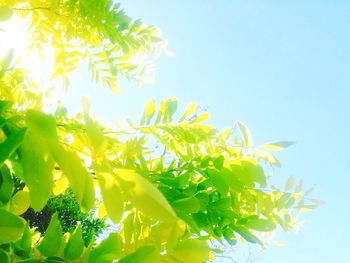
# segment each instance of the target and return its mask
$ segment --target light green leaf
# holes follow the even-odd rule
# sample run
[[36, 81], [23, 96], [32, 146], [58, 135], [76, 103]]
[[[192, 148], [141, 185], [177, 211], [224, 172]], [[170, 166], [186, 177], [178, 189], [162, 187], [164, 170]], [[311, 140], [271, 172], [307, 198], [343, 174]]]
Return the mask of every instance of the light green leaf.
[[278, 159], [273, 155], [269, 152], [261, 149], [258, 149], [254, 151], [254, 155], [257, 157], [262, 159], [269, 163], [269, 164], [277, 167], [281, 167], [281, 165]]
[[119, 170], [118, 173], [122, 183], [123, 189], [125, 189], [133, 205], [143, 212], [145, 216], [148, 216], [154, 219], [162, 221], [175, 221], [177, 218], [175, 213], [170, 205], [161, 192], [151, 183], [146, 179], [135, 172], [131, 170]]
[[87, 261], [90, 263], [109, 263], [113, 261], [115, 259], [120, 256], [121, 252], [121, 239], [118, 233], [111, 233], [107, 238], [103, 240], [100, 244], [91, 251]]
[[23, 190], [20, 190], [13, 196], [10, 202], [11, 212], [17, 215], [20, 215], [26, 212], [30, 205], [30, 197], [28, 192]]
[[23, 140], [26, 133], [26, 129], [21, 129], [19, 130], [11, 133], [5, 141], [0, 144], [0, 166], [8, 159], [21, 144]]
[[46, 141], [32, 134], [29, 137], [28, 133], [22, 144], [21, 151], [21, 157], [23, 170], [23, 174], [24, 180], [29, 189], [31, 205], [35, 211], [40, 211], [46, 204], [48, 200], [52, 195], [53, 183], [53, 177], [52, 172], [54, 164], [53, 158], [48, 150], [47, 146]]
[[26, 114], [26, 123], [29, 129], [35, 134], [45, 139], [50, 140], [54, 140], [58, 138], [56, 130], [56, 122], [54, 117], [43, 113], [38, 111], [30, 110], [28, 110]]
[[174, 248], [170, 255], [180, 262], [206, 262], [208, 258], [209, 254], [209, 247], [206, 241], [202, 240], [194, 239], [187, 239], [177, 244]]
[[234, 230], [239, 234], [247, 241], [251, 243], [257, 243], [261, 245], [262, 245], [262, 242], [246, 228], [241, 226], [235, 226]]
[[76, 195], [82, 211], [88, 211], [94, 207], [95, 195], [92, 179], [79, 157], [75, 154], [71, 152], [66, 151], [62, 146], [55, 142], [51, 142], [49, 145], [53, 156], [63, 173], [67, 178], [73, 191]]
[[16, 246], [20, 247], [23, 251], [25, 251], [27, 255], [29, 255], [31, 251], [32, 247], [32, 234], [30, 230], [29, 225], [30, 224], [26, 223], [22, 237], [22, 238], [15, 243], [16, 245]]
[[38, 248], [42, 255], [49, 257], [51, 256], [55, 256], [59, 250], [61, 246], [63, 236], [62, 233], [62, 228], [59, 220], [58, 219], [58, 215], [56, 212], [52, 217], [50, 221], [49, 225], [46, 231], [43, 239]]
[[22, 236], [25, 226], [23, 219], [5, 210], [0, 208], [0, 245], [3, 244], [7, 243], [14, 242], [20, 239]]
[[276, 225], [270, 220], [266, 219], [262, 219], [256, 218], [258, 219], [250, 219], [245, 223], [245, 227], [255, 230], [260, 231], [268, 232], [272, 231], [276, 229]]
[[212, 115], [207, 112], [204, 112], [200, 114], [192, 121], [200, 123], [208, 120], [211, 116]]
[[82, 255], [84, 247], [84, 241], [82, 237], [82, 229], [80, 224], [79, 223], [75, 230], [71, 235], [64, 249], [64, 254], [65, 258], [69, 260], [73, 260], [77, 259]]
[[8, 20], [13, 16], [14, 10], [11, 8], [7, 6], [3, 6], [5, 5], [1, 6], [0, 7], [0, 21], [4, 21]]
[[181, 122], [187, 118], [193, 116], [197, 110], [198, 106], [198, 104], [193, 102], [188, 104], [185, 112], [179, 120], [179, 122]]
[[119, 185], [116, 179], [113, 175], [103, 172], [105, 173], [99, 173], [98, 176], [98, 180], [101, 190], [101, 192], [105, 208], [109, 217], [114, 223], [118, 224], [123, 214], [123, 199]]
[[154, 100], [149, 100], [151, 101], [148, 101], [145, 107], [145, 113], [147, 117], [148, 119], [149, 117], [149, 119], [153, 117], [154, 114], [156, 109], [156, 105]]
[[285, 190], [287, 191], [291, 189], [293, 187], [294, 183], [294, 177], [292, 176], [290, 176], [287, 181], [285, 185]]
[[155, 246], [150, 245], [146, 245], [139, 248], [134, 252], [128, 255], [120, 260], [119, 263], [138, 263], [136, 262], [149, 263], [158, 262], [160, 256]]
[[237, 125], [242, 136], [244, 141], [244, 145], [249, 148], [253, 148], [254, 144], [252, 136], [250, 131], [246, 125], [242, 122], [241, 121], [237, 121]]
[[291, 141], [281, 141], [277, 142], [273, 142], [264, 144], [261, 146], [268, 150], [275, 151], [280, 151], [290, 146], [295, 144], [295, 142]]

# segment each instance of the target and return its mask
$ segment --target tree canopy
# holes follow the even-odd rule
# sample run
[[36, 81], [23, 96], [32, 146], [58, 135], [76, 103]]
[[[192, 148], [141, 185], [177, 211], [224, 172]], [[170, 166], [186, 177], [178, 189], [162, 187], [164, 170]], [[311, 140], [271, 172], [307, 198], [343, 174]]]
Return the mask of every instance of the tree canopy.
[[[271, 153], [289, 147], [293, 142], [277, 142], [255, 145], [250, 131], [243, 122], [237, 120], [235, 127], [219, 130], [209, 124], [210, 114], [199, 109], [197, 103], [192, 103], [179, 115], [175, 98], [165, 99], [158, 104], [152, 100], [146, 103], [139, 122], [129, 120], [126, 124], [116, 127], [103, 126], [90, 110], [90, 101], [85, 97], [82, 112], [73, 117], [68, 116], [64, 105], [58, 105], [56, 112], [46, 112], [43, 107], [48, 96], [32, 78], [28, 70], [15, 63], [13, 50], [9, 50], [1, 60], [0, 67], [0, 262], [205, 262], [213, 259], [219, 251], [209, 244], [213, 241], [233, 245], [240, 239], [263, 246], [269, 245], [265, 234], [275, 231], [279, 227], [288, 231], [297, 225], [300, 212], [316, 207], [319, 201], [307, 198], [311, 191], [303, 191], [301, 181], [295, 185], [291, 176], [283, 189], [272, 186], [269, 179], [271, 166], [280, 166], [279, 160]], [[47, 44], [54, 49], [54, 65], [51, 78], [62, 78], [64, 88], [69, 88], [70, 75], [87, 60], [93, 82], [99, 82], [115, 91], [119, 91], [118, 79], [122, 76], [139, 81], [145, 77], [150, 61], [166, 47], [158, 29], [146, 25], [140, 20], [132, 21], [114, 1], [108, 0], [2, 0], [0, 4], [0, 21], [8, 21], [13, 16], [19, 16], [30, 24], [30, 47], [44, 54]], [[99, 218], [108, 217], [117, 227], [100, 242], [92, 241], [85, 247], [80, 223], [72, 233], [64, 233], [57, 213], [53, 214], [44, 236], [34, 229], [21, 217], [29, 207], [35, 211], [41, 211], [52, 197], [64, 192], [69, 188], [73, 192], [83, 213], [98, 209]], [[23, 189], [14, 193], [15, 177], [26, 183]]]

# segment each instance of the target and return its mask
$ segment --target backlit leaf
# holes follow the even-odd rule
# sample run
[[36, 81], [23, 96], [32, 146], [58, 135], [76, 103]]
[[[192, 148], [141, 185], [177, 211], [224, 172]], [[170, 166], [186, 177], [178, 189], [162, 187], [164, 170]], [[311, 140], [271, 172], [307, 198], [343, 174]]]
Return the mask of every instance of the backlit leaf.
[[65, 244], [64, 253], [66, 259], [73, 260], [78, 259], [82, 254], [84, 247], [84, 241], [82, 237], [82, 229], [80, 224], [79, 224], [71, 235], [66, 245]]
[[281, 141], [277, 142], [273, 142], [264, 144], [261, 146], [268, 150], [275, 151], [280, 151], [290, 146], [295, 144], [295, 142], [289, 141]]
[[45, 256], [49, 257], [51, 256], [55, 256], [59, 250], [60, 249], [63, 236], [62, 232], [62, 228], [59, 220], [58, 219], [58, 215], [56, 212], [52, 217], [50, 221], [49, 225], [45, 233], [44, 237], [42, 241], [38, 247], [39, 251]]
[[93, 263], [97, 262], [102, 263], [109, 263], [111, 262], [119, 256], [121, 252], [121, 240], [120, 236], [116, 233], [112, 233], [98, 245], [90, 252], [89, 259], [88, 263]]
[[5, 210], [0, 208], [0, 245], [3, 244], [16, 241], [19, 240], [22, 236], [25, 226], [23, 219]]
[[9, 20], [12, 16], [14, 12], [12, 8], [2, 5], [4, 6], [0, 6], [0, 21], [4, 21]]
[[123, 188], [128, 190], [127, 192], [131, 201], [134, 205], [136, 207], [145, 214], [145, 215], [160, 221], [175, 221], [177, 218], [175, 213], [171, 207], [168, 202], [159, 190], [151, 183], [146, 179], [135, 172], [130, 170], [119, 170], [118, 173], [119, 176], [122, 180], [123, 184]]
[[245, 146], [249, 148], [253, 148], [254, 144], [252, 136], [250, 131], [246, 125], [242, 122], [241, 121], [237, 121], [237, 125], [242, 136], [244, 141]]
[[102, 197], [106, 211], [112, 221], [117, 224], [120, 220], [123, 214], [123, 199], [119, 185], [115, 177], [112, 175], [108, 173], [104, 172], [98, 174], [98, 180], [101, 190]]

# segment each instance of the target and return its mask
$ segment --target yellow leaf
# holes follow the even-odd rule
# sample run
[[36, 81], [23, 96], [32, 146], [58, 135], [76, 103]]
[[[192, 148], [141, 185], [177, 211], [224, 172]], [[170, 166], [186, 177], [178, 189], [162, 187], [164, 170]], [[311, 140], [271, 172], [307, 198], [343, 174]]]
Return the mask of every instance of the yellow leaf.
[[12, 197], [11, 202], [11, 208], [12, 206], [11, 212], [16, 215], [20, 215], [27, 211], [30, 205], [30, 198], [29, 193], [28, 191], [20, 190]]

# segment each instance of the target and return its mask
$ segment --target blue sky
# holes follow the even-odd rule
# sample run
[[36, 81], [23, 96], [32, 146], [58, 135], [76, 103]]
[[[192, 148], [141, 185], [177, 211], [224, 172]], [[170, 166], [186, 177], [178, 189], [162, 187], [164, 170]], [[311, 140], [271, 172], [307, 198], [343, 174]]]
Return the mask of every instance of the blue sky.
[[284, 167], [275, 171], [275, 176], [284, 180], [290, 175], [303, 179], [308, 186], [317, 185], [314, 196], [324, 200], [325, 204], [315, 211], [304, 215], [305, 223], [299, 233], [278, 233], [278, 239], [288, 243], [283, 247], [270, 247], [260, 258], [259, 262], [268, 263], [311, 263], [345, 262], [349, 258], [348, 251], [350, 243], [350, 190], [349, 158], [350, 134], [350, 1], [224, 1], [191, 1], [128, 0], [121, 3], [132, 18], [143, 18], [146, 23], [159, 27], [168, 41], [170, 49], [176, 53], [175, 57], [163, 57], [157, 63], [157, 80], [155, 84], [144, 86], [140, 89], [129, 84], [122, 88], [122, 94], [116, 98], [101, 95], [101, 99], [96, 98], [95, 108], [103, 114], [115, 114], [115, 118], [139, 115], [145, 102], [151, 98], [159, 99], [176, 96], [183, 106], [190, 101], [196, 101], [208, 109], [213, 114], [212, 123], [219, 127], [232, 126], [236, 118], [243, 121], [251, 128], [257, 144], [272, 140], [295, 140], [297, 144], [278, 155]]
[[[176, 53], [175, 57], [162, 57], [156, 62], [157, 72], [156, 83], [139, 88], [129, 83], [122, 83], [122, 95], [114, 96], [109, 90], [92, 89], [86, 75], [79, 74], [73, 79], [72, 86], [85, 86], [84, 91], [91, 95], [94, 111], [110, 120], [124, 119], [128, 117], [138, 118], [147, 100], [153, 98], [159, 101], [164, 98], [177, 96], [182, 109], [189, 101], [195, 101], [207, 108], [213, 116], [211, 123], [220, 128], [234, 125], [235, 120], [240, 119], [249, 126], [258, 144], [273, 140], [294, 140], [297, 144], [278, 155], [283, 167], [274, 171], [277, 181], [284, 182], [290, 174], [299, 179], [303, 178], [307, 186], [317, 185], [313, 196], [324, 200], [325, 204], [315, 211], [304, 215], [305, 223], [299, 233], [284, 233], [280, 231], [276, 238], [287, 243], [285, 247], [271, 247], [261, 255], [259, 263], [313, 263], [344, 262], [349, 258], [348, 251], [350, 244], [350, 190], [349, 158], [350, 134], [350, 1], [298, 1], [273, 1], [195, 0], [191, 1], [129, 0], [121, 4], [132, 18], [143, 18], [144, 22], [159, 27], [169, 42], [169, 48]], [[68, 92], [64, 101], [73, 107], [80, 105], [81, 92]]]

